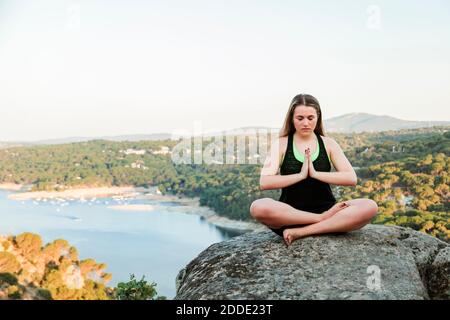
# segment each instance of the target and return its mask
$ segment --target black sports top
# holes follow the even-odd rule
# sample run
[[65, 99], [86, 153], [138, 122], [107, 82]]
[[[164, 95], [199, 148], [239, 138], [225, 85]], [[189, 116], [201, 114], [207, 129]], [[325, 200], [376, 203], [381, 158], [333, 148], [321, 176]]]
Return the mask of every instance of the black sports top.
[[[319, 213], [335, 204], [336, 200], [329, 184], [308, 176], [306, 179], [289, 186], [282, 188], [282, 192], [279, 201], [286, 203], [297, 209]], [[286, 175], [300, 173], [303, 163], [295, 158], [293, 147], [293, 134], [289, 134], [287, 148], [280, 170], [280, 175]], [[323, 141], [320, 134], [315, 133], [318, 140], [319, 148], [319, 156], [312, 162], [316, 171], [331, 172], [331, 165]]]

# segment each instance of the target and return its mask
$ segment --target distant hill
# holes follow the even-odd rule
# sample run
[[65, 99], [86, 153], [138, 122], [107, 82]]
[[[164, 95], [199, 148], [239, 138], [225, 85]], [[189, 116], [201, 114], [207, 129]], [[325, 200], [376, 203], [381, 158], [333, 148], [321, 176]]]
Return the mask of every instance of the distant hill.
[[0, 142], [0, 149], [2, 149], [16, 147], [26, 146], [30, 144], [26, 143], [14, 142]]
[[89, 137], [71, 137], [55, 139], [41, 140], [29, 142], [0, 142], [0, 148], [5, 148], [17, 146], [45, 145], [53, 145], [71, 143], [83, 142], [95, 140], [102, 140], [115, 141], [119, 142], [122, 141], [153, 141], [166, 140], [171, 138], [171, 134], [167, 133], [156, 133], [154, 134], [147, 134], [125, 135], [111, 136]]
[[[71, 143], [85, 142], [95, 140], [105, 140], [118, 142], [127, 141], [160, 141], [172, 139], [172, 134], [168, 133], [157, 133], [153, 134], [144, 134], [126, 135], [110, 136], [88, 137], [72, 137], [55, 139], [41, 140], [29, 142], [0, 142], [0, 149], [22, 146], [51, 145], [55, 145]], [[278, 132], [279, 128], [273, 128], [258, 126], [253, 127], [245, 127], [227, 130], [225, 131], [226, 135], [249, 134], [253, 132], [261, 132], [265, 131], [270, 132]], [[224, 131], [218, 131], [216, 132], [204, 132], [202, 136], [207, 137], [218, 135], [222, 135]]]
[[[376, 132], [396, 130], [422, 128], [437, 126], [450, 126], [450, 121], [412, 121], [404, 120], [384, 115], [380, 116], [366, 113], [351, 113], [324, 120], [325, 132], [345, 133]], [[172, 133], [155, 133], [151, 134], [120, 135], [114, 136], [86, 137], [73, 137], [33, 141], [0, 142], [0, 149], [18, 146], [45, 145], [51, 145], [90, 141], [94, 140], [125, 141], [153, 141], [168, 140], [172, 138]], [[249, 126], [219, 131], [209, 132], [203, 132], [203, 137], [209, 137], [217, 135], [221, 135], [225, 132], [226, 135], [235, 135], [244, 134], [249, 135], [253, 132], [267, 132], [278, 133], [281, 128], [258, 126]]]
[[347, 133], [356, 132], [376, 132], [392, 130], [410, 129], [417, 128], [437, 126], [445, 126], [450, 125], [450, 121], [412, 121], [404, 120], [384, 115], [380, 116], [366, 113], [351, 113], [324, 120], [325, 128], [327, 132], [349, 132]]

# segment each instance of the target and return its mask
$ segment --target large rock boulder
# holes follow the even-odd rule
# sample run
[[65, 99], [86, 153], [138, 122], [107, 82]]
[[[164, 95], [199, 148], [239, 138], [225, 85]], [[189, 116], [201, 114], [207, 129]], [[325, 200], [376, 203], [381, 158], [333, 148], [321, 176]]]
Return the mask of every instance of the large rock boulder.
[[450, 299], [450, 245], [433, 237], [407, 228], [372, 225], [367, 225], [363, 229], [343, 234], [318, 235], [297, 240], [288, 249], [284, 244], [283, 239], [271, 231], [251, 232], [210, 246], [189, 263], [177, 276], [177, 294], [175, 299], [356, 299]]

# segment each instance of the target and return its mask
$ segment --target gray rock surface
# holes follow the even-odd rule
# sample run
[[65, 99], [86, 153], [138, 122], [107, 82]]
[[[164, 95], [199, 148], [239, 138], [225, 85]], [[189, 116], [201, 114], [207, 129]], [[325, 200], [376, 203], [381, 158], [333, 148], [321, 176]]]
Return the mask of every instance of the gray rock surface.
[[313, 299], [450, 299], [450, 245], [433, 237], [407, 228], [375, 225], [367, 225], [363, 229], [343, 234], [318, 235], [297, 240], [288, 249], [284, 244], [283, 239], [269, 230], [249, 233], [212, 245], [205, 250], [180, 271], [176, 279], [177, 287], [176, 299], [285, 299], [290, 300]]

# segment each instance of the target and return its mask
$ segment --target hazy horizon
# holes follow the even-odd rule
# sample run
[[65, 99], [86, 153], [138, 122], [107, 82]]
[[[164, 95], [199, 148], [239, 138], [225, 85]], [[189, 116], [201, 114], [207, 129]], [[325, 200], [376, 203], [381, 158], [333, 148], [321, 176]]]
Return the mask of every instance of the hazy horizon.
[[[91, 139], [106, 138], [122, 137], [127, 136], [142, 136], [149, 135], [168, 134], [170, 135], [177, 134], [175, 127], [174, 130], [169, 130], [165, 132], [132, 132], [119, 134], [109, 135], [103, 135], [89, 136], [85, 135], [81, 136], [58, 136], [50, 137], [42, 139], [20, 140], [0, 140], [0, 142], [11, 143], [32, 143], [45, 141], [60, 140], [80, 139], [87, 138]], [[200, 123], [200, 127], [195, 123], [190, 127], [185, 127], [181, 129], [185, 131], [185, 135], [191, 136], [199, 134], [206, 135], [213, 133], [222, 132], [228, 133], [235, 130], [246, 128], [258, 128], [260, 127], [274, 129], [280, 129], [282, 125], [270, 127], [266, 126], [256, 125], [251, 125], [240, 127], [233, 127], [222, 129], [216, 129], [218, 130], [211, 129], [203, 130]], [[424, 126], [420, 128], [427, 128], [426, 122], [437, 122], [435, 121], [431, 121], [421, 120], [424, 122]], [[343, 115], [339, 115], [335, 117], [327, 119], [324, 119], [324, 121], [335, 118], [338, 118], [342, 116], [349, 115], [347, 114]], [[324, 128], [326, 132], [335, 132], [327, 130], [326, 123], [324, 123]], [[379, 116], [390, 116], [386, 114], [376, 115]], [[403, 118], [398, 120], [404, 120]]]
[[163, 133], [181, 129], [192, 130], [194, 122], [200, 121], [204, 130], [225, 130], [250, 126], [281, 127], [292, 96], [307, 92], [318, 98], [325, 119], [356, 112], [384, 115], [411, 121], [450, 121], [450, 115], [450, 19], [450, 3], [444, 0], [426, 2], [415, 0], [361, 2], [321, 0], [316, 2], [300, 1], [251, 0], [244, 2], [232, 0], [226, 2], [199, 0], [189, 1], [148, 1], [62, 0], [24, 1], [0, 0], [0, 100], [2, 123], [0, 141], [35, 141], [53, 139]]

